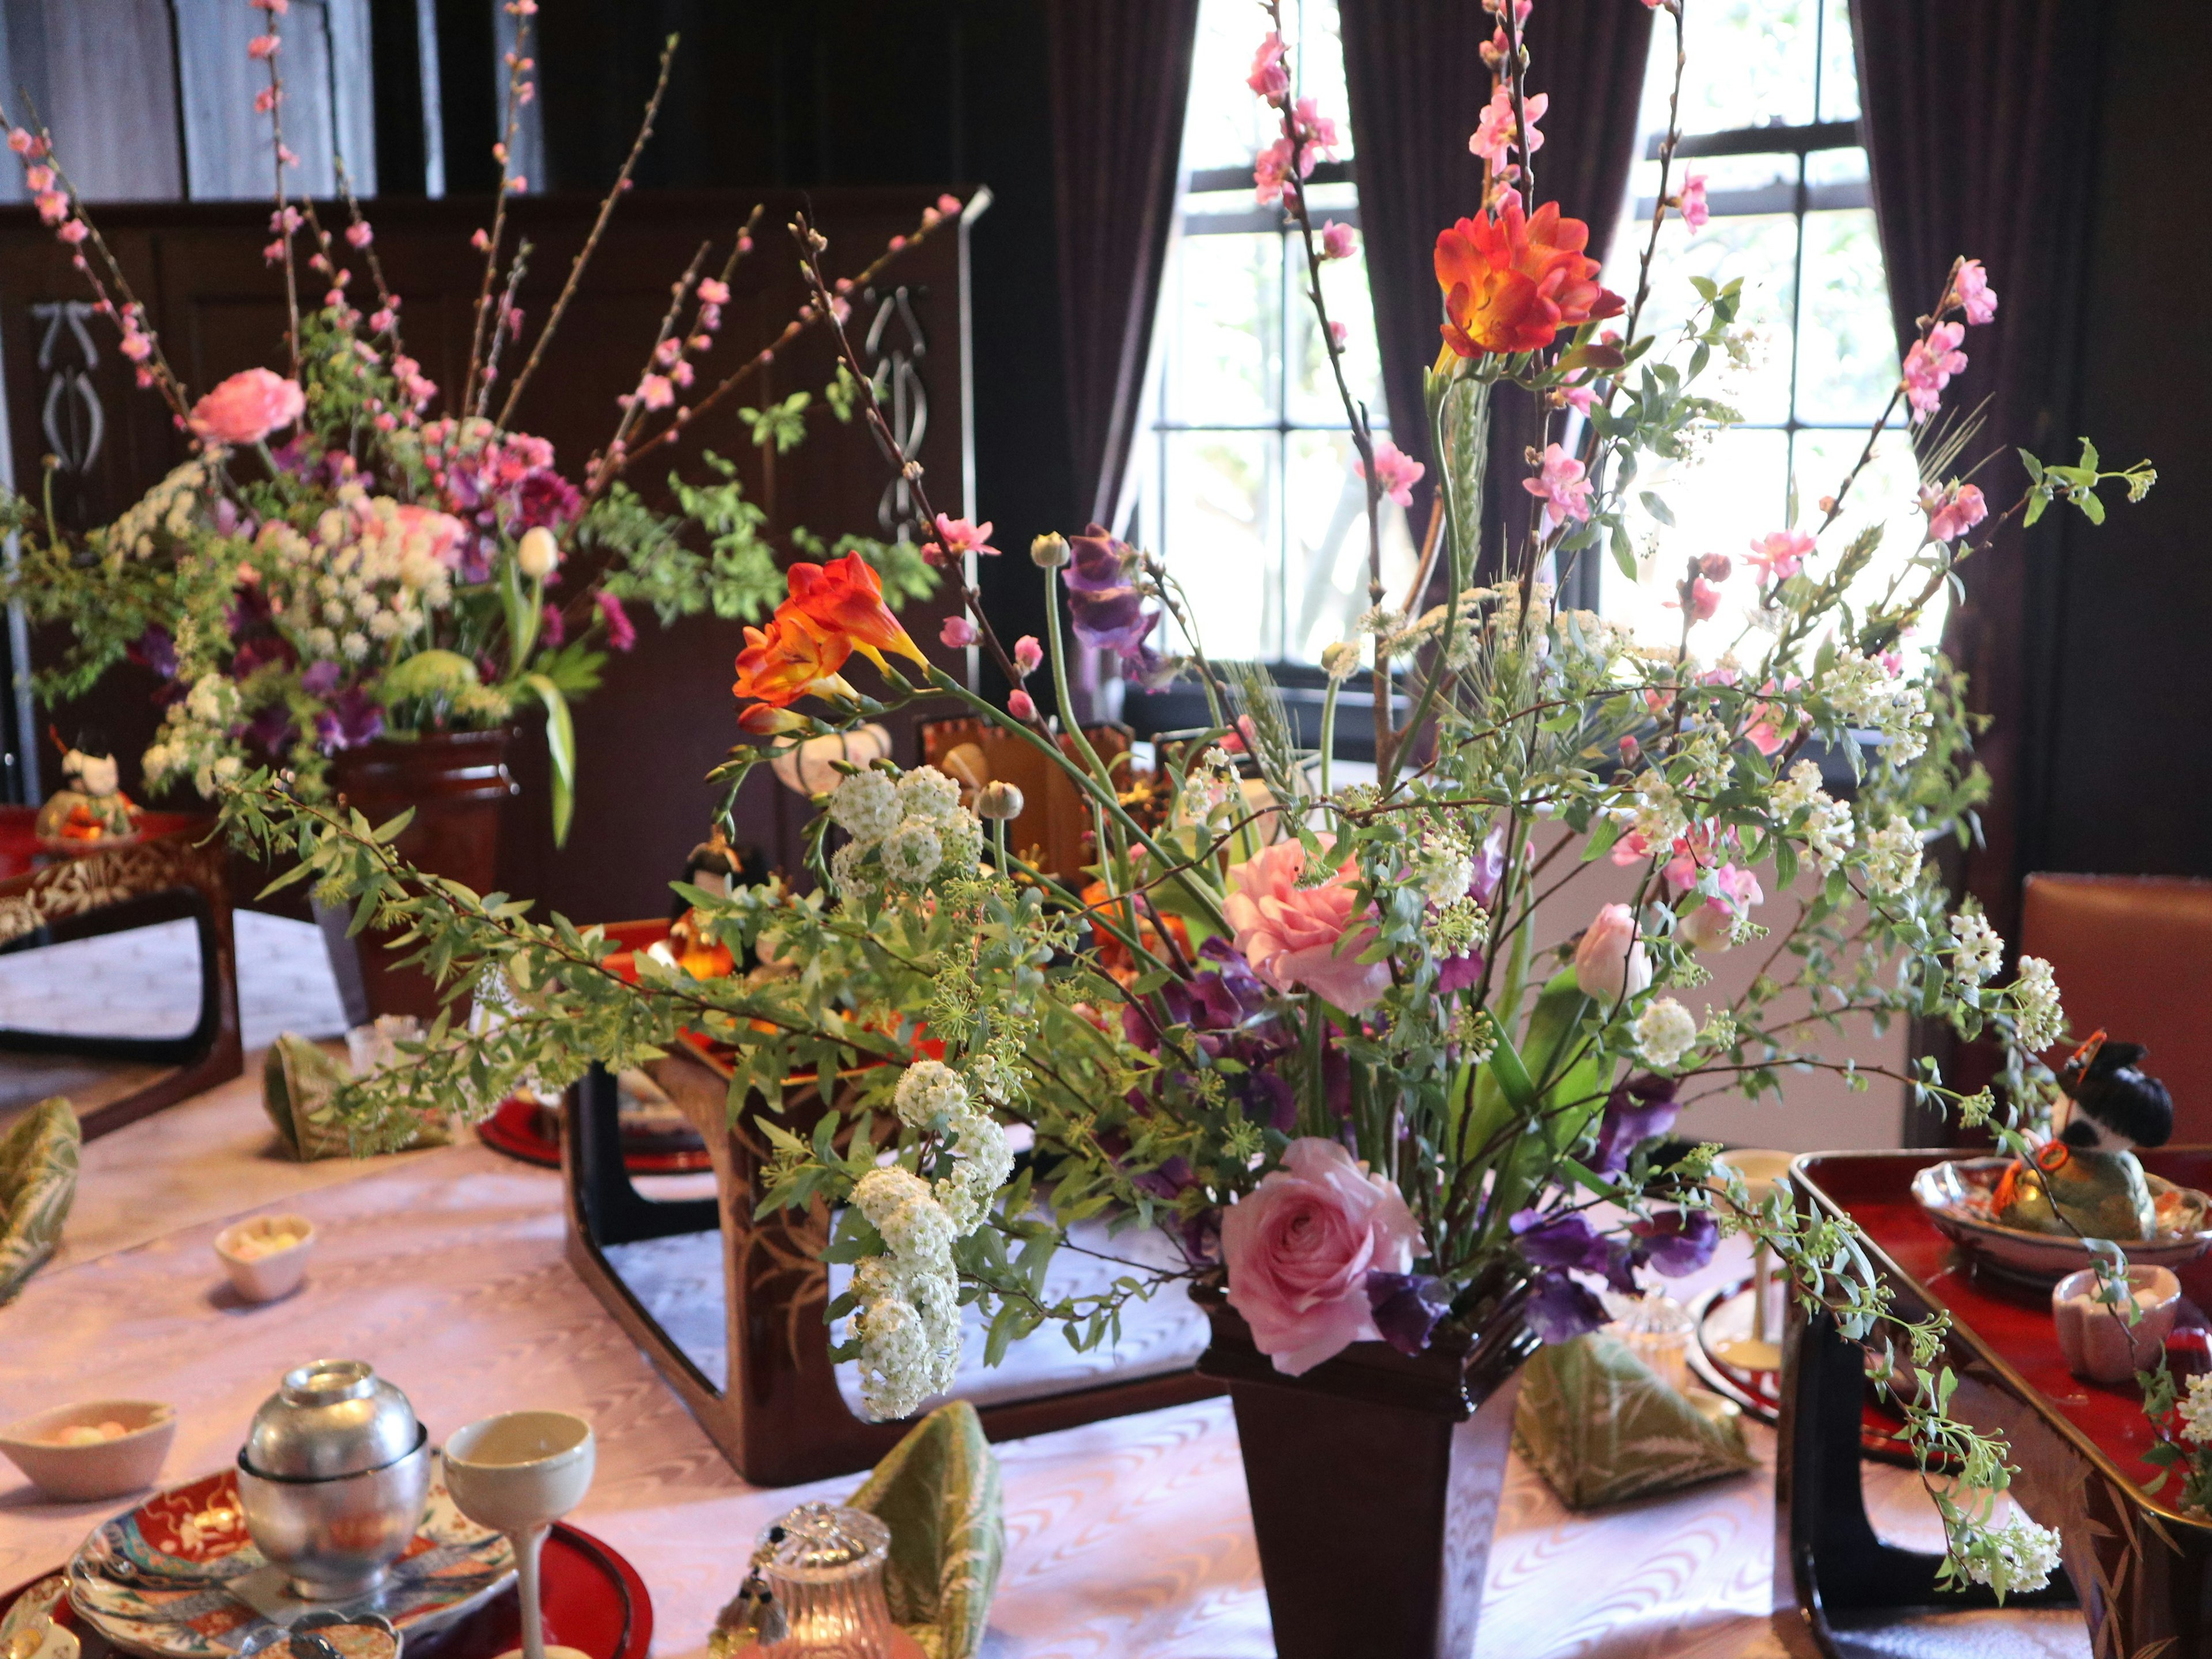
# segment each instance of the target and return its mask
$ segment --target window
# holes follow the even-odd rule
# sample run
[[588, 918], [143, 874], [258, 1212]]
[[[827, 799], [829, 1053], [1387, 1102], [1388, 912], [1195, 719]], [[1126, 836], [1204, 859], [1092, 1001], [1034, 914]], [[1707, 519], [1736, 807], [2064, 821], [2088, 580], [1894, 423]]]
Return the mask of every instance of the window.
[[[1650, 638], [1674, 640], [1680, 614], [1665, 607], [1687, 556], [1715, 551], [1741, 560], [1752, 539], [1785, 525], [1795, 490], [1799, 528], [1818, 525], [1820, 498], [1832, 492], [1858, 454], [1899, 373], [1857, 118], [1859, 103], [1845, 0], [1725, 0], [1688, 9], [1679, 145], [1670, 188], [1692, 172], [1705, 174], [1711, 219], [1695, 234], [1671, 214], [1659, 235], [1645, 325], [1662, 343], [1696, 302], [1688, 278], [1722, 274], [1744, 277], [1742, 321], [1758, 331], [1750, 366], [1706, 377], [1706, 389], [1741, 412], [1744, 424], [1718, 436], [1695, 459], [1638, 478], [1672, 510], [1672, 529], [1632, 506], [1630, 520], [1643, 580], [1630, 584], [1608, 560], [1598, 560], [1600, 608]], [[1664, 14], [1656, 18], [1642, 107], [1643, 148], [1607, 262], [1606, 285], [1632, 296], [1654, 204], [1674, 64], [1674, 29]], [[1890, 519], [1881, 552], [1858, 586], [1876, 592], [1920, 540], [1919, 514], [1911, 509], [1917, 476], [1910, 441], [1893, 428], [1848, 500], [1838, 528], [1847, 535], [1881, 516]], [[1753, 584], [1740, 579], [1726, 585], [1724, 604], [1748, 606]], [[1727, 611], [1702, 635], [1721, 648]], [[1940, 612], [1922, 629], [1923, 643], [1941, 631]], [[1829, 558], [1845, 539], [1832, 530], [1822, 551]]]
[[[1306, 290], [1304, 254], [1280, 209], [1255, 204], [1252, 156], [1275, 137], [1273, 112], [1249, 93], [1244, 78], [1266, 21], [1249, 0], [1202, 0], [1182, 154], [1182, 191], [1157, 319], [1147, 420], [1132, 458], [1136, 538], [1166, 559], [1189, 597], [1212, 656], [1310, 664], [1368, 605], [1364, 488], [1351, 470], [1356, 456]], [[1347, 381], [1380, 432], [1388, 429], [1364, 253], [1324, 266], [1323, 292], [1332, 317], [1347, 328]], [[1300, 95], [1310, 95], [1350, 133], [1334, 0], [1291, 0], [1283, 12]], [[1312, 216], [1358, 225], [1349, 143], [1308, 181]], [[1414, 561], [1402, 512], [1385, 505], [1385, 571], [1395, 599], [1410, 580]]]

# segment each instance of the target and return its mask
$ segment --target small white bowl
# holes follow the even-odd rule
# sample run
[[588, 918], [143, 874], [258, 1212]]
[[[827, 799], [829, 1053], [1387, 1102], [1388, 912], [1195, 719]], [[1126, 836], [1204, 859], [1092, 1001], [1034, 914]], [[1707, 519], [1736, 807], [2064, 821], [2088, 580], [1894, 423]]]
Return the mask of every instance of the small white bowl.
[[2097, 1275], [2094, 1268], [2077, 1271], [2059, 1280], [2051, 1293], [2057, 1344], [2070, 1371], [2079, 1378], [2115, 1384], [2132, 1382], [2136, 1371], [2156, 1367], [2165, 1340], [2176, 1324], [2181, 1292], [2179, 1277], [2163, 1266], [2130, 1265], [2127, 1274], [2141, 1314], [2131, 1328], [2123, 1315], [2096, 1302]]
[[[0, 1430], [0, 1450], [48, 1498], [72, 1501], [112, 1498], [153, 1486], [173, 1437], [177, 1423], [173, 1408], [165, 1403], [138, 1400], [98, 1400], [51, 1408]], [[122, 1425], [127, 1431], [118, 1437], [76, 1445], [54, 1444], [51, 1437], [58, 1431], [79, 1425], [94, 1426], [112, 1422]]]
[[[258, 1303], [272, 1301], [293, 1292], [301, 1284], [317, 1235], [313, 1224], [305, 1218], [294, 1213], [253, 1218], [231, 1225], [216, 1236], [215, 1249], [235, 1290], [245, 1299]], [[264, 1237], [278, 1231], [298, 1234], [297, 1242], [283, 1249], [258, 1256], [239, 1254], [240, 1243], [252, 1237]]]

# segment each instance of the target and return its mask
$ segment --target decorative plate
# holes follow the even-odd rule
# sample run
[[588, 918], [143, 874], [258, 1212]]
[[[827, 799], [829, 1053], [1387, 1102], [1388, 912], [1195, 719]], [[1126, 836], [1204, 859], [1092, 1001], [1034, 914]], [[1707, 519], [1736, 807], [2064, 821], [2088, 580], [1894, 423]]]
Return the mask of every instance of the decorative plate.
[[374, 1591], [341, 1603], [307, 1602], [291, 1596], [246, 1531], [233, 1468], [162, 1492], [94, 1530], [68, 1565], [72, 1605], [90, 1626], [118, 1647], [159, 1659], [234, 1659], [252, 1636], [314, 1611], [380, 1613], [403, 1633], [427, 1632], [465, 1613], [496, 1593], [514, 1576], [513, 1551], [505, 1535], [480, 1528], [460, 1515], [440, 1476], [434, 1476], [422, 1522], [413, 1542]]
[[[2089, 1266], [2089, 1252], [2080, 1239], [2002, 1225], [1991, 1218], [1994, 1188], [2013, 1160], [2004, 1156], [1944, 1161], [1919, 1170], [1912, 1181], [1912, 1194], [1928, 1219], [1984, 1268], [2001, 1276], [2045, 1289], [2069, 1273]], [[2152, 1241], [2122, 1245], [2131, 1265], [2178, 1267], [2212, 1250], [2212, 1231], [2206, 1228], [2212, 1197], [2145, 1171], [2161, 1231]]]

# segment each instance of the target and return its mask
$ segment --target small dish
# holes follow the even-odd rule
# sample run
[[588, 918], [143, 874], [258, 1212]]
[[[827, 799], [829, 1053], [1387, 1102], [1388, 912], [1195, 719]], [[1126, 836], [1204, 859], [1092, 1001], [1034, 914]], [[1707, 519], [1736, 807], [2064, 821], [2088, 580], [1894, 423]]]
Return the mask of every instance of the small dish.
[[235, 1291], [250, 1302], [266, 1303], [289, 1294], [301, 1285], [317, 1235], [312, 1222], [295, 1213], [252, 1218], [227, 1227], [216, 1236], [214, 1247]]
[[[2046, 1291], [2058, 1279], [2090, 1264], [2090, 1253], [2081, 1239], [2007, 1226], [1990, 1218], [1996, 1185], [2013, 1160], [2002, 1156], [1942, 1161], [1923, 1169], [1912, 1179], [1913, 1199], [1931, 1224], [1954, 1241], [1978, 1267], [2002, 1278]], [[2176, 1268], [2212, 1250], [2212, 1229], [2206, 1226], [2212, 1198], [2146, 1171], [2146, 1182], [2157, 1208], [2161, 1230], [2154, 1239], [2120, 1246], [2131, 1264]]]
[[2064, 1276], [2051, 1290], [2051, 1304], [2058, 1345], [2069, 1370], [2078, 1377], [2105, 1383], [2131, 1382], [2137, 1370], [2154, 1370], [2177, 1320], [2181, 1292], [2180, 1282], [2172, 1272], [2162, 1267], [2130, 1265], [2127, 1273], [2139, 1314], [2136, 1324], [2127, 1325], [2124, 1314], [2096, 1301], [2097, 1273], [2090, 1267]]
[[[159, 1401], [111, 1399], [87, 1401], [51, 1408], [0, 1430], [0, 1449], [46, 1497], [68, 1502], [111, 1498], [153, 1486], [175, 1434], [174, 1408]], [[98, 1439], [64, 1444], [58, 1438], [73, 1429], [88, 1431], [111, 1431]]]

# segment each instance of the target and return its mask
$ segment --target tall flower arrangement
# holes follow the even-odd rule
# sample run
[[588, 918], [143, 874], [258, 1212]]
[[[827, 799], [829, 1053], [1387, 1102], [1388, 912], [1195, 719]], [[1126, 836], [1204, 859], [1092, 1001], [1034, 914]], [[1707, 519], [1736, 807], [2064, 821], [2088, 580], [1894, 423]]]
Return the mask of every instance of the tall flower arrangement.
[[[47, 129], [8, 123], [9, 142], [38, 209], [90, 288], [140, 386], [161, 397], [192, 454], [114, 522], [74, 540], [30, 501], [0, 502], [0, 520], [22, 541], [6, 591], [37, 620], [70, 623], [74, 647], [38, 684], [50, 700], [78, 695], [126, 656], [151, 667], [162, 681], [163, 726], [143, 759], [149, 787], [187, 781], [204, 793], [259, 765], [276, 766], [314, 793], [334, 754], [365, 743], [507, 724], [525, 706], [542, 707], [552, 753], [556, 836], [565, 834], [576, 766], [568, 705], [597, 686], [607, 652], [633, 647], [632, 606], [648, 605], [663, 623], [702, 611], [754, 621], [775, 605], [785, 581], [763, 510], [745, 497], [731, 463], [708, 453], [706, 482], [669, 478], [678, 512], [651, 511], [626, 479], [738, 392], [805, 331], [823, 326], [900, 252], [957, 221], [962, 204], [948, 196], [871, 264], [791, 319], [773, 339], [732, 359], [723, 318], [739, 264], [753, 256], [758, 210], [719, 247], [705, 243], [678, 279], [634, 390], [620, 397], [612, 434], [581, 466], [562, 470], [549, 442], [514, 426], [515, 415], [630, 182], [668, 81], [672, 38], [637, 137], [535, 335], [517, 298], [533, 251], [509, 224], [509, 201], [528, 186], [513, 166], [520, 112], [535, 95], [528, 43], [536, 0], [507, 0], [519, 44], [509, 54], [499, 192], [489, 224], [471, 237], [483, 260], [463, 385], [441, 392], [406, 349], [401, 296], [387, 286], [371, 224], [347, 188], [343, 227], [331, 227], [292, 180], [299, 159], [283, 140], [286, 0], [249, 0], [265, 19], [247, 54], [267, 72], [253, 106], [270, 123], [273, 204], [265, 258], [282, 271], [289, 314], [279, 368], [251, 368], [194, 398], [168, 360], [146, 311], [72, 188]], [[936, 580], [911, 547], [847, 537], [833, 550], [898, 602], [927, 593]], [[803, 440], [813, 396], [803, 390], [769, 407], [737, 410], [756, 443], [785, 452]], [[851, 418], [853, 383], [842, 374], [823, 401], [840, 419]]]
[[[1309, 216], [1303, 181], [1336, 130], [1293, 86], [1279, 27], [1260, 43], [1248, 82], [1279, 124], [1255, 182], [1289, 214], [1365, 484], [1370, 576], [1366, 611], [1329, 652], [1321, 751], [1304, 754], [1264, 672], [1214, 660], [1172, 569], [1098, 527], [1030, 550], [1048, 592], [1045, 637], [1003, 644], [970, 588], [947, 637], [980, 645], [1015, 688], [1001, 708], [939, 671], [900, 667], [901, 636], [859, 578], [805, 569], [738, 663], [741, 743], [720, 778], [921, 698], [952, 702], [1058, 766], [1092, 817], [1097, 881], [1075, 892], [1018, 856], [1002, 787], [963, 806], [951, 779], [885, 763], [845, 769], [812, 829], [817, 890], [690, 893], [703, 927], [764, 966], [720, 982], [647, 966], [634, 988], [607, 970], [608, 942], [436, 893], [405, 896], [387, 847], [256, 781], [232, 793], [232, 819], [249, 836], [299, 838], [318, 880], [366, 887], [468, 976], [495, 969], [526, 990], [527, 1012], [474, 1044], [427, 1042], [416, 1066], [353, 1086], [348, 1106], [369, 1135], [418, 1089], [494, 1097], [512, 1077], [640, 1060], [688, 1025], [725, 1041], [778, 1149], [767, 1202], [840, 1205], [837, 1254], [860, 1263], [842, 1312], [873, 1411], [902, 1415], [950, 1378], [957, 1304], [979, 1305], [992, 1357], [1051, 1322], [1083, 1346], [1110, 1339], [1121, 1306], [1180, 1280], [1219, 1285], [1279, 1370], [1297, 1375], [1361, 1339], [1420, 1352], [1438, 1334], [1522, 1325], [1558, 1341], [1606, 1317], [1598, 1292], [1699, 1267], [1727, 1231], [1753, 1232], [1882, 1364], [1917, 1451], [1958, 1474], [1936, 1492], [1955, 1575], [2009, 1590], [2047, 1577], [2055, 1540], [2023, 1518], [1996, 1524], [2006, 1448], [1948, 1417], [1941, 1322], [1893, 1310], [1848, 1224], [1752, 1200], [1708, 1147], [1663, 1151], [1684, 1106], [1722, 1091], [1784, 1100], [1791, 1075], [1879, 1076], [2020, 1147], [2051, 1094], [2039, 1054], [2064, 1028], [2049, 965], [2027, 957], [2005, 981], [2003, 945], [1971, 904], [1954, 906], [1924, 853], [1940, 837], [1971, 835], [1981, 789], [1959, 674], [1938, 654], [1904, 655], [1906, 632], [1998, 530], [2063, 501], [2100, 521], [2109, 485], [2139, 497], [2154, 475], [2021, 458], [2026, 479], [1999, 512], [1982, 493], [2010, 464], [1966, 465], [1977, 423], [1944, 416], [1944, 384], [1998, 302], [1977, 261], [1955, 262], [1855, 464], [1827, 497], [1739, 553], [1702, 551], [1673, 574], [1677, 637], [1656, 647], [1553, 598], [1577, 559], [1613, 556], [1636, 574], [1624, 512], [1652, 458], [1674, 458], [1734, 417], [1699, 385], [1745, 348], [1736, 283], [1698, 278], [1688, 320], [1661, 335], [1644, 326], [1662, 226], [1705, 213], [1701, 179], [1676, 176], [1670, 131], [1634, 295], [1605, 290], [1579, 225], [1536, 195], [1543, 95], [1527, 89], [1526, 0], [1495, 0], [1493, 99], [1470, 143], [1486, 162], [1485, 198], [1436, 240], [1440, 340], [1424, 408], [1442, 476], [1416, 580], [1395, 599], [1382, 582], [1380, 507], [1417, 475], [1350, 393], [1319, 273], [1349, 242]], [[1118, 652], [1134, 678], [1189, 675], [1207, 699], [1211, 732], [1162, 756], [1164, 820], [1091, 750], [1074, 714], [1061, 605], [1080, 641]], [[1526, 462], [1527, 520], [1495, 581], [1474, 579], [1492, 390], [1525, 386], [1549, 412]], [[1854, 1018], [1941, 1019], [2005, 1051], [1999, 1085], [1966, 1094], [1924, 1061], [1899, 1074], [1835, 1054], [1826, 1040]], [[1042, 1268], [1070, 1224], [1101, 1214], [1178, 1239], [1186, 1261], [1077, 1298], [1049, 1296]], [[1883, 441], [1911, 443], [1921, 473], [1922, 534], [1869, 597], [1863, 584], [1886, 531], [1855, 495]], [[775, 1119], [784, 1079], [860, 1068], [849, 1118], [801, 1137]], [[1331, 775], [1340, 688], [1364, 672], [1374, 689], [1372, 780]], [[937, 515], [934, 556], [990, 553], [990, 526]], [[1035, 1161], [1010, 1183], [990, 1120], [1031, 1125]], [[1707, 963], [1727, 951], [1758, 953], [1747, 990], [1723, 998]], [[819, 306], [831, 301], [817, 232], [792, 227]], [[1752, 590], [1746, 623], [1719, 621], [1729, 583]], [[875, 690], [844, 678], [854, 653], [873, 662]]]

